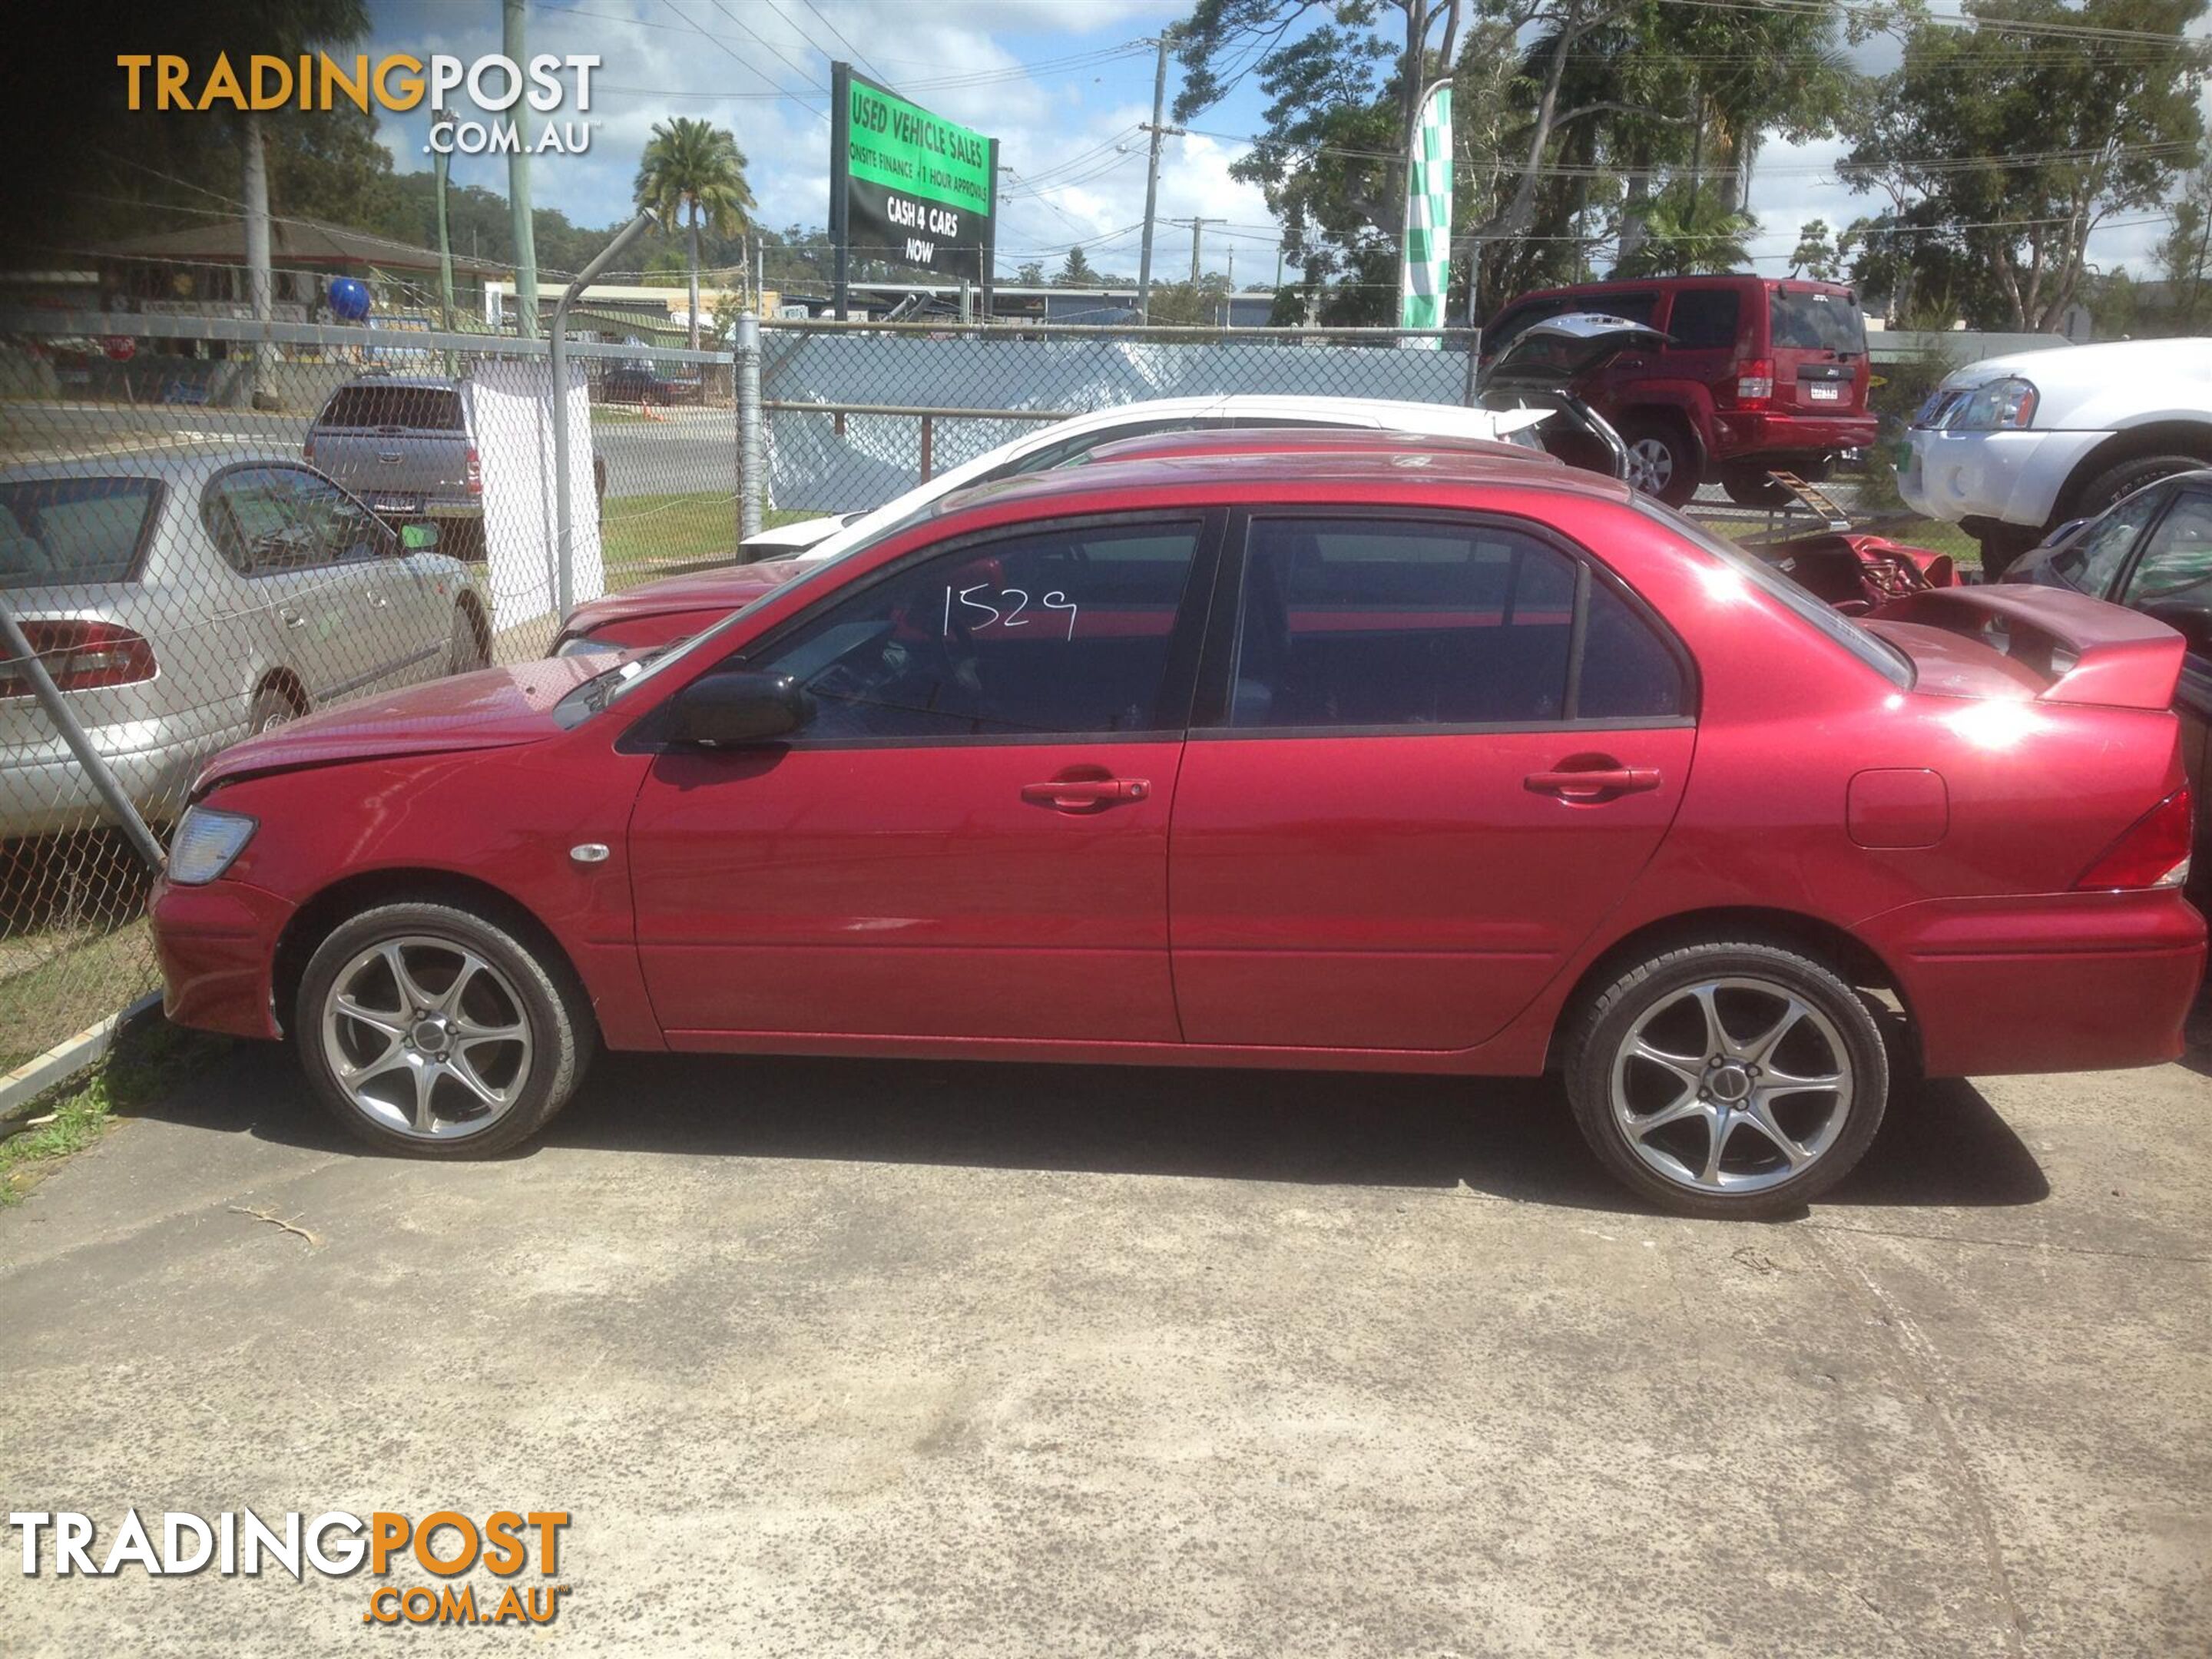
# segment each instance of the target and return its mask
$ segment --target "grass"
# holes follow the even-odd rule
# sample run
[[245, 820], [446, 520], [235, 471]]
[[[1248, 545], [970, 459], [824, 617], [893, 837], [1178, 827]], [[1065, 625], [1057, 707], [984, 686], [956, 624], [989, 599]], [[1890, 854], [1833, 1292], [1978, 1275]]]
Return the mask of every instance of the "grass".
[[[611, 590], [690, 569], [736, 562], [738, 499], [731, 492], [708, 492], [609, 497], [604, 504], [601, 523], [602, 548], [608, 586]], [[766, 528], [814, 516], [806, 513], [771, 510], [763, 515]]]
[[83, 931], [79, 938], [61, 933], [16, 935], [8, 945], [52, 948], [53, 953], [0, 981], [0, 1071], [10, 1070], [125, 1006], [157, 983], [147, 925], [143, 918], [106, 931]]
[[185, 1030], [153, 1019], [122, 1035], [103, 1066], [30, 1107], [27, 1116], [52, 1120], [0, 1142], [0, 1208], [14, 1205], [63, 1159], [101, 1139], [115, 1120], [157, 1101], [228, 1049], [228, 1041]]

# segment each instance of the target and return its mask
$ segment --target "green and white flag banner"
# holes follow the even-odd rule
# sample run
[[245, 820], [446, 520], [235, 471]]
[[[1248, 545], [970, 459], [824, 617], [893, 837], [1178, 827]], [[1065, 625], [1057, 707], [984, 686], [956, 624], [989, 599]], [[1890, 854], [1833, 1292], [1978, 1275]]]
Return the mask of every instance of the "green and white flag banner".
[[[1418, 121], [1407, 185], [1408, 191], [1401, 287], [1401, 325], [1408, 328], [1440, 328], [1443, 323], [1449, 273], [1452, 196], [1451, 85], [1444, 81], [1433, 87], [1423, 104]], [[1434, 347], [1441, 343], [1431, 340], [1404, 343]]]

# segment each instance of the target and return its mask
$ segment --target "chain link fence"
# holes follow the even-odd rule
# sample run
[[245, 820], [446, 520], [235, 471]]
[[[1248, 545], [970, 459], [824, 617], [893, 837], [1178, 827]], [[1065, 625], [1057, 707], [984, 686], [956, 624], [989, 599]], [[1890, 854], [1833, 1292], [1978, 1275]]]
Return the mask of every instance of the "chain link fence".
[[1472, 337], [1285, 331], [745, 323], [732, 350], [690, 352], [574, 337], [562, 342], [568, 388], [556, 399], [546, 342], [210, 317], [33, 313], [0, 316], [0, 1073], [15, 1067], [155, 988], [143, 913], [158, 848], [134, 840], [133, 817], [164, 840], [200, 767], [222, 748], [312, 712], [549, 649], [562, 602], [739, 559], [744, 527], [874, 507], [926, 479], [1061, 416], [1142, 399], [1273, 393], [1464, 403], [1473, 389]]

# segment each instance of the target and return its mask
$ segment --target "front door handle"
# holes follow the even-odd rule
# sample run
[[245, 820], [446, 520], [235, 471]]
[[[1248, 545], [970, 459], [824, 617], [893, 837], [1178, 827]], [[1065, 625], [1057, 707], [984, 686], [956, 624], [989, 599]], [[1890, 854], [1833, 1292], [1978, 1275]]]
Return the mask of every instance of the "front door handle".
[[1064, 811], [1086, 811], [1098, 810], [1118, 802], [1143, 800], [1151, 794], [1148, 779], [1103, 778], [1066, 778], [1023, 786], [1020, 793], [1024, 801], [1049, 805]]
[[1588, 803], [1626, 794], [1651, 791], [1662, 787], [1662, 775], [1656, 768], [1607, 766], [1586, 769], [1540, 771], [1526, 776], [1524, 785], [1531, 792], [1551, 794], [1570, 802]]

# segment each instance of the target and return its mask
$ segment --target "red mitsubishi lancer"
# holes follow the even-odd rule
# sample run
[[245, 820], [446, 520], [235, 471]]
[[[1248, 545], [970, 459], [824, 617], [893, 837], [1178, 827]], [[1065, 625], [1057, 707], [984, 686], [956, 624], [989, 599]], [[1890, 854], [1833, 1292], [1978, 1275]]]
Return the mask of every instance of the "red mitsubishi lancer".
[[1802, 1206], [1867, 1150], [1900, 1068], [1959, 1074], [2147, 1065], [2174, 1056], [2204, 958], [2204, 927], [2181, 896], [2191, 822], [2172, 699], [2183, 641], [2151, 619], [2055, 589], [1941, 588], [1850, 619], [1695, 525], [1606, 479], [1495, 455], [1190, 453], [1036, 476], [947, 499], [658, 654], [562, 658], [480, 672], [302, 720], [226, 752], [200, 778], [154, 909], [173, 1018], [246, 1036], [289, 1039], [327, 1108], [377, 1147], [440, 1157], [486, 1153], [524, 1140], [561, 1109], [598, 1048], [1498, 1074], [1553, 1070], [1595, 1154], [1647, 1199], [1702, 1216], [1762, 1215]]

